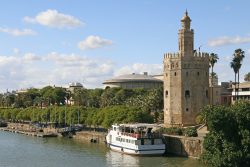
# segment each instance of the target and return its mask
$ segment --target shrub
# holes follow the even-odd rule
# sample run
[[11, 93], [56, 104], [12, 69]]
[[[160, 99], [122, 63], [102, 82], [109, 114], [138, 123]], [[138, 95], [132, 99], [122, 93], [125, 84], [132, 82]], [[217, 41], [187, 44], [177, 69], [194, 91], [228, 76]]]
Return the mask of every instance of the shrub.
[[246, 167], [250, 166], [250, 106], [250, 102], [243, 102], [237, 101], [234, 105], [226, 107], [224, 106], [214, 106], [209, 108], [205, 108], [205, 112], [207, 113], [207, 124], [210, 132], [206, 136], [204, 139], [203, 146], [204, 150], [200, 159], [205, 163], [215, 167]]
[[201, 124], [205, 123], [204, 120], [203, 116], [202, 115], [198, 115], [195, 119], [196, 124]]
[[181, 136], [183, 133], [182, 129], [177, 127], [171, 127], [169, 128], [162, 128], [159, 130], [163, 133], [165, 133], [169, 135], [177, 135]]
[[190, 137], [197, 137], [198, 136], [196, 128], [192, 127], [188, 127], [190, 128], [186, 128], [184, 131], [184, 135]]

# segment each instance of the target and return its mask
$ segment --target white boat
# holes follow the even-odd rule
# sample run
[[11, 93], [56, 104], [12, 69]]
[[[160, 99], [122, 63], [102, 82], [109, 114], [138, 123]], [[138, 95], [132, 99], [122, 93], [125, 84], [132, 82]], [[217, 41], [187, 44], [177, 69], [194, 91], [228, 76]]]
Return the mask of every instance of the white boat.
[[163, 142], [162, 136], [160, 134], [152, 132], [153, 127], [154, 128], [158, 126], [154, 124], [145, 124], [139, 123], [137, 124], [126, 124], [112, 125], [112, 127], [109, 131], [106, 137], [106, 140], [107, 144], [112, 150], [122, 152], [127, 154], [142, 155], [147, 155], [164, 154], [165, 152], [165, 145]]

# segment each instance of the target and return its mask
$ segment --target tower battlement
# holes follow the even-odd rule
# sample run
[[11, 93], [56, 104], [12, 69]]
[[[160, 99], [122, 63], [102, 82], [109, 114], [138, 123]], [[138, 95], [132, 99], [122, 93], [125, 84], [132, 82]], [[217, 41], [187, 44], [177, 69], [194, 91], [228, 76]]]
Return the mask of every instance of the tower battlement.
[[164, 59], [174, 59], [182, 57], [180, 56], [182, 55], [178, 52], [174, 53], [165, 53], [164, 55]]
[[[203, 60], [204, 58], [204, 60], [209, 58], [209, 53], [203, 52], [196, 52], [190, 57], [194, 57], [192, 58]], [[177, 52], [175, 53], [165, 53], [164, 55], [164, 59], [177, 59], [183, 57], [181, 54], [182, 53]]]

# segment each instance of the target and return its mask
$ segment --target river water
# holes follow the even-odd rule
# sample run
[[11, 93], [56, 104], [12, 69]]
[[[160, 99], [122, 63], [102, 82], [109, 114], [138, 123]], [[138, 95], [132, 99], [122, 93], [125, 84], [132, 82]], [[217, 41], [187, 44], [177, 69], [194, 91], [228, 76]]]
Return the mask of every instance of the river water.
[[73, 139], [63, 138], [40, 138], [28, 136], [7, 132], [0, 131], [0, 167], [205, 167], [199, 161], [192, 159], [161, 156], [159, 157], [144, 157], [132, 156], [119, 153], [109, 150], [106, 145], [101, 143], [97, 144], [96, 143], [84, 142]]

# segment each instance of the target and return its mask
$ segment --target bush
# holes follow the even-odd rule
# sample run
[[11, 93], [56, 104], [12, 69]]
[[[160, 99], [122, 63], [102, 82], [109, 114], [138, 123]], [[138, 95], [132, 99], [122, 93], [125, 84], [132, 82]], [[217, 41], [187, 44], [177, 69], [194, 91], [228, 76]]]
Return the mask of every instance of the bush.
[[195, 119], [196, 124], [201, 124], [205, 123], [204, 120], [203, 116], [202, 115], [198, 115]]
[[237, 102], [235, 105], [227, 107], [221, 106], [215, 106], [211, 108], [205, 108], [204, 112], [208, 113], [207, 114], [207, 124], [210, 132], [206, 136], [204, 139], [203, 146], [204, 150], [200, 159], [205, 163], [215, 167], [246, 167], [250, 166], [250, 102]]
[[196, 128], [192, 127], [190, 127], [184, 130], [184, 135], [190, 137], [197, 137], [198, 136]]
[[171, 127], [169, 128], [162, 128], [159, 130], [163, 133], [165, 133], [169, 135], [177, 135], [181, 136], [183, 133], [182, 129], [177, 127]]

